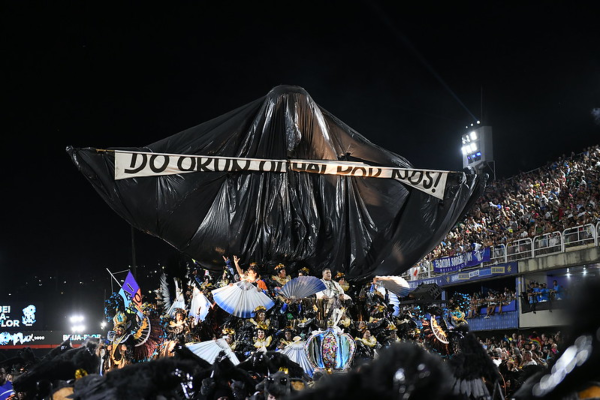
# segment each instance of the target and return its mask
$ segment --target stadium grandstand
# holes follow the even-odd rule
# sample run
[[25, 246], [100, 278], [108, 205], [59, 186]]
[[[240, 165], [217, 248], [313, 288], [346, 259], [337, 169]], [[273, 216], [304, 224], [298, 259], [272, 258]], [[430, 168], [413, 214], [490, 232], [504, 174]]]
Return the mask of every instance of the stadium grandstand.
[[586, 279], [597, 278], [600, 273], [598, 238], [600, 228], [599, 195], [600, 147], [596, 145], [550, 162], [540, 168], [505, 179], [490, 182], [485, 192], [474, 207], [451, 231], [435, 249], [404, 275], [413, 288], [424, 285], [439, 285], [442, 300], [448, 300], [460, 293], [471, 303], [467, 315], [472, 330], [479, 331], [559, 327], [565, 324], [565, 316], [561, 311], [561, 301], [567, 298]]

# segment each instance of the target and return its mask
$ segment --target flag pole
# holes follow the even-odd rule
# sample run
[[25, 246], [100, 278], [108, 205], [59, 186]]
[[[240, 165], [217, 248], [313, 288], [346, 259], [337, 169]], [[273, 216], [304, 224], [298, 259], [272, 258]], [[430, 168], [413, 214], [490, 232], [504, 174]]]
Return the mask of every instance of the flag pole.
[[119, 286], [121, 289], [122, 285], [120, 283], [115, 277], [111, 271], [107, 268], [106, 269], [110, 275], [115, 281]]

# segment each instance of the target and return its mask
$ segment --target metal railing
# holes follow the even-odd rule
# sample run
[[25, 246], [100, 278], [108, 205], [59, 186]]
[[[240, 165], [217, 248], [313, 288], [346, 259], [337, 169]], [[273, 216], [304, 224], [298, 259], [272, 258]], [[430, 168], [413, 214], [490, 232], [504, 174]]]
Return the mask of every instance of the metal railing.
[[514, 261], [522, 259], [533, 258], [533, 248], [532, 244], [533, 242], [531, 238], [524, 238], [513, 242], [509, 243], [507, 247], [508, 261]]
[[[499, 264], [514, 261], [527, 259], [581, 249], [583, 247], [599, 246], [600, 228], [600, 221], [595, 226], [591, 224], [582, 225], [566, 229], [562, 232], [558, 231], [537, 236], [533, 238], [525, 238], [510, 242], [506, 245], [502, 244], [491, 247], [490, 261], [481, 264], [477, 267]], [[423, 261], [415, 265], [419, 267], [419, 272], [416, 279], [424, 279], [437, 276], [444, 275], [439, 273], [434, 272], [432, 261]], [[406, 280], [415, 279], [406, 272], [402, 275]]]
[[495, 246], [491, 248], [490, 261], [483, 263], [483, 266], [495, 265], [508, 262], [508, 257], [507, 248], [505, 244], [501, 244]]
[[563, 241], [563, 251], [569, 248], [583, 246], [591, 244], [597, 244], [597, 240], [598, 224], [595, 229], [592, 224], [588, 224], [569, 228], [563, 231], [562, 235]]
[[533, 237], [533, 256], [540, 255], [547, 255], [552, 254], [559, 253], [563, 251], [562, 246], [562, 239], [561, 232], [556, 231], [551, 233], [550, 233], [539, 236]]

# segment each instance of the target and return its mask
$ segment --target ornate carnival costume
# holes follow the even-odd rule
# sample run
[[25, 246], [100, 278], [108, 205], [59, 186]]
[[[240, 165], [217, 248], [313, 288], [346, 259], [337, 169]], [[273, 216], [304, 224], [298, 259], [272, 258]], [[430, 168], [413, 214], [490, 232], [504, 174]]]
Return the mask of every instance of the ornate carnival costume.
[[290, 360], [295, 362], [300, 365], [305, 372], [312, 378], [314, 370], [314, 368], [311, 364], [306, 354], [306, 342], [302, 340], [299, 336], [294, 337], [292, 342], [287, 345], [281, 352], [289, 357]]
[[324, 331], [320, 331], [311, 336], [307, 341], [305, 349], [307, 357], [313, 368], [325, 369], [329, 374], [335, 371], [346, 371], [351, 366], [355, 351], [355, 342], [349, 334], [343, 333], [337, 328], [331, 327]]
[[271, 278], [277, 285], [280, 289], [281, 288], [287, 283], [291, 280], [291, 277], [286, 274], [285, 265], [280, 263], [274, 269], [276, 275], [272, 275]]

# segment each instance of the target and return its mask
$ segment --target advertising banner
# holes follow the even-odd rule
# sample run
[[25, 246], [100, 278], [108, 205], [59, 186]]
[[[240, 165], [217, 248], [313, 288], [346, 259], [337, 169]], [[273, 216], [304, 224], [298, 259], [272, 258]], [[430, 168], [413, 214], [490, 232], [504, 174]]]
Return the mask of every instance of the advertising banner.
[[101, 334], [97, 333], [89, 334], [71, 334], [60, 331], [24, 331], [8, 332], [0, 332], [0, 349], [21, 348], [27, 347], [36, 348], [52, 348], [62, 344], [65, 340], [70, 340], [72, 345], [75, 346], [81, 344], [85, 339], [92, 338], [101, 339]]
[[40, 311], [41, 302], [6, 301], [0, 300], [0, 331], [9, 330], [7, 331], [22, 330], [32, 330], [41, 329], [43, 325], [40, 318]]
[[446, 257], [433, 261], [434, 273], [442, 273], [455, 272], [465, 268], [472, 267], [481, 264], [481, 263], [490, 261], [490, 256], [491, 252], [489, 247], [481, 250], [465, 253], [450, 257]]

